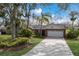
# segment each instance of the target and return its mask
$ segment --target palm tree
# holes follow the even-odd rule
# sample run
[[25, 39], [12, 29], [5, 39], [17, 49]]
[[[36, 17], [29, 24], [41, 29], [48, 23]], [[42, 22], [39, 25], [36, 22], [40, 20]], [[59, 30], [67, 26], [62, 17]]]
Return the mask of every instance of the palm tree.
[[[69, 14], [71, 18], [70, 19], [72, 22], [72, 29], [74, 29], [73, 24], [74, 26], [74, 21], [76, 20], [78, 15], [79, 15], [79, 12], [75, 11], [71, 11]], [[65, 11], [69, 9], [68, 8], [70, 4], [66, 3], [59, 3], [61, 4], [57, 4], [60, 8], [61, 9]]]
[[72, 21], [72, 29], [74, 29], [73, 24], [74, 26], [74, 22], [77, 18], [78, 12], [74, 11], [71, 11], [69, 15], [71, 16], [70, 20]]
[[47, 13], [41, 13], [41, 16], [37, 17], [37, 22], [38, 20], [41, 27], [40, 28], [40, 34], [41, 32], [40, 36], [42, 36], [42, 31], [43, 23], [46, 24], [50, 23], [49, 22], [49, 18], [51, 18], [51, 15]]
[[[23, 7], [24, 15], [23, 16], [27, 18], [27, 27], [28, 29], [30, 20], [29, 19], [31, 15], [31, 10], [32, 10], [36, 9], [38, 5], [44, 6], [48, 6], [50, 4], [43, 3], [45, 4], [38, 3], [40, 4], [34, 3], [26, 3], [22, 5], [24, 6]], [[33, 15], [34, 15], [34, 14], [33, 13]]]

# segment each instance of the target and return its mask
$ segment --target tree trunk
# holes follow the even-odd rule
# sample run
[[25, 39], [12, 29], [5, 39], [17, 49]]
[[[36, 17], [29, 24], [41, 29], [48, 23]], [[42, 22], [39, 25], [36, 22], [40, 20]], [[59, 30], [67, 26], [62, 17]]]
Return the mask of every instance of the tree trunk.
[[74, 21], [72, 21], [72, 28], [74, 31]]
[[18, 37], [19, 26], [16, 26], [16, 37]]
[[30, 12], [31, 8], [30, 10], [30, 5], [29, 4], [25, 6], [27, 7], [27, 13], [26, 11], [27, 17], [27, 29], [29, 26], [29, 22]]
[[11, 27], [12, 31], [11, 29], [12, 34], [10, 35], [12, 35], [12, 39], [15, 40], [16, 31], [15, 33], [16, 29], [15, 31], [15, 20], [12, 20], [12, 27], [11, 25], [12, 29]]
[[15, 25], [16, 27], [15, 18], [16, 12], [16, 8], [14, 8], [12, 13], [11, 14], [10, 18], [12, 23], [11, 24], [11, 30], [12, 40], [15, 40], [16, 34], [16, 30]]
[[29, 26], [29, 17], [28, 15], [27, 24], [27, 29]]

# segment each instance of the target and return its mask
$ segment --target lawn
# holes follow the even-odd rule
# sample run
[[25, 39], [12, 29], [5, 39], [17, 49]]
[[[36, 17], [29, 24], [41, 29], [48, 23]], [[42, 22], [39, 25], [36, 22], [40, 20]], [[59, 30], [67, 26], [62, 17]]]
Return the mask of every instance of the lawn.
[[[32, 43], [32, 46], [28, 48], [27, 47], [21, 50], [17, 51], [1, 51], [0, 49], [0, 56], [19, 56], [23, 55], [29, 51], [30, 50], [36, 45], [40, 42], [41, 42], [43, 38], [37, 37], [33, 37], [30, 39]], [[0, 40], [2, 40], [7, 38], [11, 38], [11, 36], [9, 35], [0, 35]]]
[[70, 40], [66, 40], [68, 45], [69, 45], [70, 48], [72, 52], [75, 56], [79, 56], [79, 40], [75, 40], [71, 39]]

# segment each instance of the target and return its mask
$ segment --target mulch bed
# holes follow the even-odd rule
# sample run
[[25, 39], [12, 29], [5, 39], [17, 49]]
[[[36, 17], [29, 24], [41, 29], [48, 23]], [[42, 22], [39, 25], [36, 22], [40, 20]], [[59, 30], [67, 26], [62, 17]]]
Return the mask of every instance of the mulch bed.
[[32, 46], [32, 44], [24, 44], [26, 45], [21, 45], [13, 47], [8, 47], [0, 48], [0, 51], [17, 51], [22, 50], [22, 49], [27, 47], [28, 48]]

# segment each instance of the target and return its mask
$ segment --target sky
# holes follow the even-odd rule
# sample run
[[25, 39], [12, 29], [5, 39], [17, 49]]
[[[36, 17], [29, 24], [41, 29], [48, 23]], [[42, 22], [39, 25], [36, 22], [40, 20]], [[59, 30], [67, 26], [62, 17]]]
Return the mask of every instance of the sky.
[[[59, 8], [56, 3], [52, 3], [52, 4], [45, 6], [40, 5], [38, 4], [36, 9], [33, 9], [31, 12], [32, 15], [33, 13], [37, 16], [40, 16], [42, 12], [43, 13], [50, 13], [52, 17], [51, 21], [52, 19], [52, 21], [49, 22], [59, 23], [70, 22], [69, 13], [71, 11], [75, 11], [79, 12], [79, 4], [75, 3], [71, 3], [68, 7], [68, 10], [64, 11]], [[0, 20], [1, 22], [1, 18]], [[32, 19], [32, 18], [31, 17], [31, 19]]]
[[51, 4], [47, 6], [42, 6], [38, 5], [36, 9], [31, 12], [35, 14], [35, 15], [40, 16], [42, 12], [43, 13], [51, 13], [52, 19], [54, 21], [58, 21], [59, 23], [63, 22], [70, 21], [69, 16], [69, 12], [71, 11], [75, 11], [79, 12], [79, 4], [75, 3], [73, 3], [68, 6], [68, 10], [65, 11], [61, 10], [60, 9], [57, 5], [58, 4]]

